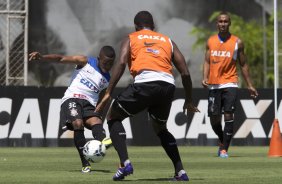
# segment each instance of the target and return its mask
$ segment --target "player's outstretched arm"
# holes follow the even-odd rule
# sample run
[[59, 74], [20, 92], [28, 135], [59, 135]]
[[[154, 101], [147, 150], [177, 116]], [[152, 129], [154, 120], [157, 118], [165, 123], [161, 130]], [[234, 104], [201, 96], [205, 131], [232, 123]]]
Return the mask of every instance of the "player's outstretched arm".
[[80, 55], [70, 56], [66, 56], [58, 54], [52, 54], [42, 55], [41, 53], [37, 52], [33, 52], [29, 54], [29, 61], [35, 61], [50, 62], [54, 62], [66, 64], [73, 64], [85, 66], [83, 65], [87, 64], [87, 57], [85, 56]]
[[192, 82], [189, 71], [186, 64], [184, 57], [178, 48], [176, 44], [172, 41], [173, 47], [173, 63], [179, 72], [181, 76], [182, 82], [185, 92], [185, 100], [183, 108], [183, 113], [190, 112], [199, 112], [198, 108], [192, 104]]

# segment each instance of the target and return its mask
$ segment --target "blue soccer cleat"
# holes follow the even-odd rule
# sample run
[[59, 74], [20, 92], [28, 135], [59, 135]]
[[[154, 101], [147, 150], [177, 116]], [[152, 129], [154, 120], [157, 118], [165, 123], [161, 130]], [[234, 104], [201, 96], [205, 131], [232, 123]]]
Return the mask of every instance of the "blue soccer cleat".
[[220, 155], [220, 151], [224, 149], [224, 145], [221, 143], [219, 143], [219, 146], [217, 154], [218, 158]]
[[131, 174], [133, 174], [133, 168], [131, 164], [132, 163], [128, 163], [125, 167], [120, 167], [117, 171], [115, 175], [113, 176], [113, 180], [116, 181], [123, 180], [125, 176], [127, 176]]
[[184, 170], [182, 170], [178, 172], [179, 173], [175, 175], [173, 179], [173, 181], [189, 181], [189, 178], [187, 174]]

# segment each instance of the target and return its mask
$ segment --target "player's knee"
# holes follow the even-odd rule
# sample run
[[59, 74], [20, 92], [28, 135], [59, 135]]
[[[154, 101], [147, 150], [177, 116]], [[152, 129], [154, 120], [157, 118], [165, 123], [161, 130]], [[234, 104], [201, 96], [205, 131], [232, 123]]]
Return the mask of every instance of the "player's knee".
[[173, 146], [177, 144], [176, 141], [175, 137], [167, 130], [169, 129], [164, 129], [162, 130], [156, 135], [160, 138], [162, 146]]
[[77, 119], [73, 121], [72, 124], [74, 130], [83, 130], [84, 129], [83, 124], [83, 120], [79, 119]]
[[167, 130], [166, 123], [165, 121], [165, 123], [163, 122], [153, 120], [151, 121], [152, 123], [153, 128], [154, 132], [158, 135], [161, 131], [166, 131]]
[[224, 121], [227, 122], [235, 120], [234, 119], [233, 113], [224, 113]]
[[115, 100], [110, 108], [109, 112], [107, 116], [107, 120], [109, 121], [113, 119], [117, 119], [121, 120], [121, 121], [127, 117], [132, 116], [127, 112], [120, 106], [116, 100]]

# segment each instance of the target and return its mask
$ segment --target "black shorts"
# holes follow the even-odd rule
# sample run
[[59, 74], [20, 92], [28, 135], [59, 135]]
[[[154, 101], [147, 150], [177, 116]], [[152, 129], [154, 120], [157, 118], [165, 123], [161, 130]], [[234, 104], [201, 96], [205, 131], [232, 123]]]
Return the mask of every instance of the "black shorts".
[[87, 100], [75, 98], [71, 98], [69, 99], [68, 99], [62, 103], [60, 113], [60, 123], [62, 127], [67, 126], [67, 127], [69, 130], [73, 130], [72, 123], [74, 120], [79, 119], [84, 120], [90, 117], [93, 117], [94, 115], [95, 107], [89, 102]]
[[237, 93], [237, 88], [231, 87], [230, 88], [226, 88], [209, 90], [208, 103], [208, 116], [217, 115], [219, 115], [225, 112], [227, 112], [234, 113], [236, 105]]
[[113, 104], [112, 109], [122, 114], [124, 118], [131, 116], [143, 110], [147, 109], [150, 116], [154, 119], [165, 123], [167, 120], [169, 115], [172, 102], [174, 96], [175, 86], [169, 83], [161, 81], [156, 81], [152, 82], [140, 83], [135, 83], [130, 85], [122, 92], [118, 95]]

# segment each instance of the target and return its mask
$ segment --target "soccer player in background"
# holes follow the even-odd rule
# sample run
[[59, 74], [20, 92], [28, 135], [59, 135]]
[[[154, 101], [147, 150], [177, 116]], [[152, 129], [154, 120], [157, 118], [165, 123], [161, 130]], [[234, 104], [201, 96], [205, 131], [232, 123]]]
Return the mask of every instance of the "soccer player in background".
[[91, 167], [89, 162], [83, 157], [83, 146], [85, 145], [86, 141], [84, 133], [84, 127], [92, 131], [93, 138], [100, 141], [108, 148], [111, 144], [110, 138], [106, 138], [105, 131], [103, 127], [101, 114], [94, 112], [96, 106], [101, 98], [103, 97], [105, 90], [109, 84], [110, 76], [109, 72], [113, 65], [115, 58], [115, 50], [110, 46], [103, 46], [101, 49], [98, 57], [88, 57], [80, 55], [72, 56], [64, 56], [56, 54], [42, 55], [38, 52], [33, 52], [29, 54], [29, 61], [48, 62], [53, 62], [65, 64], [75, 64], [76, 66], [72, 76], [71, 81], [62, 99], [60, 115], [60, 122], [63, 128], [74, 131], [74, 143], [78, 151], [82, 165], [81, 173], [87, 173], [91, 172]]
[[126, 143], [126, 132], [121, 122], [126, 118], [132, 116], [141, 111], [147, 108], [152, 125], [155, 132], [159, 138], [162, 146], [171, 160], [174, 166], [174, 180], [188, 181], [189, 179], [183, 167], [176, 141], [174, 137], [167, 128], [167, 121], [170, 111], [175, 89], [174, 80], [172, 73], [173, 64], [181, 75], [185, 93], [185, 99], [183, 111], [198, 112], [199, 110], [193, 105], [191, 92], [192, 90], [192, 83], [189, 72], [182, 54], [175, 43], [167, 36], [154, 31], [154, 23], [152, 15], [147, 11], [140, 11], [135, 16], [134, 21], [136, 32], [131, 33], [122, 41], [119, 59], [113, 70], [113, 74], [103, 99], [96, 109], [96, 111], [101, 113], [105, 106], [111, 100], [111, 95], [116, 85], [123, 74], [127, 64], [134, 81], [122, 92], [116, 97], [108, 113], [108, 123], [111, 139], [120, 159], [120, 166], [112, 180], [122, 180], [126, 176], [133, 173], [133, 167], [129, 158]]
[[[251, 96], [251, 97], [255, 98], [259, 95], [257, 91], [253, 86], [249, 74], [249, 70], [246, 61], [246, 56], [244, 52], [244, 45], [242, 40], [229, 32], [229, 27], [231, 24], [231, 17], [225, 12], [221, 12], [217, 18], [216, 24], [218, 29], [218, 34], [212, 36], [207, 40], [206, 47], [205, 60], [203, 66], [203, 77], [202, 84], [204, 87], [209, 89], [208, 102], [208, 115], [210, 118], [211, 125], [219, 140], [219, 145], [218, 156], [222, 158], [228, 158], [228, 150], [233, 134], [234, 118], [234, 114], [237, 95], [238, 83], [238, 77], [236, 65], [238, 61], [244, 78]], [[221, 123], [222, 115], [223, 113], [225, 125], [223, 131]]]

